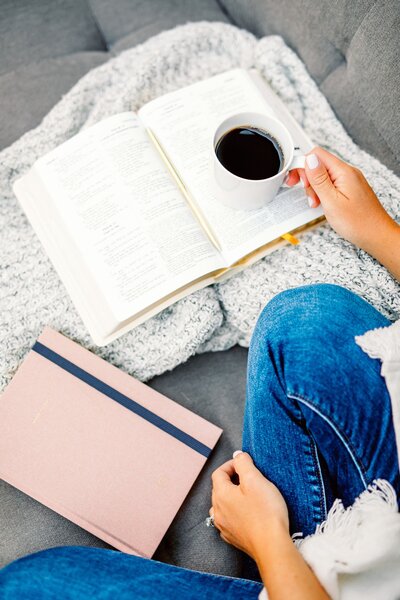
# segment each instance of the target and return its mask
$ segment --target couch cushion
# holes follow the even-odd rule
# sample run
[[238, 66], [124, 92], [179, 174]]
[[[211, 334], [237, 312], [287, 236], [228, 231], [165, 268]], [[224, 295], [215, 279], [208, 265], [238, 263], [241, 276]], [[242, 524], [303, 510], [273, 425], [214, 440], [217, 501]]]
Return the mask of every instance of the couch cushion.
[[15, 70], [0, 76], [0, 147], [6, 147], [27, 131], [39, 124], [42, 119], [47, 113], [61, 98], [85, 73], [107, 60], [109, 54], [102, 52], [84, 52], [53, 59], [46, 59]]
[[0, 34], [0, 105], [2, 109], [0, 116], [0, 150], [37, 125], [50, 109], [87, 71], [107, 60], [112, 54], [133, 46], [164, 30], [189, 21], [198, 20], [219, 20], [229, 21], [216, 0], [204, 0], [198, 3], [192, 3], [185, 0], [112, 0], [52, 0], [20, 1], [4, 0], [1, 5]]
[[160, 32], [190, 21], [198, 21], [202, 20], [231, 22], [220, 7], [217, 0], [201, 0], [201, 2], [191, 2], [187, 0], [135, 0], [91, 0], [91, 7], [94, 15], [107, 43], [108, 47], [116, 51], [132, 47], [139, 43]]
[[300, 3], [284, 0], [277, 3], [273, 0], [219, 0], [237, 25], [248, 29], [257, 35], [280, 34], [291, 47], [299, 54], [345, 127], [357, 144], [377, 157], [400, 176], [400, 114], [399, 110], [400, 104], [400, 3], [396, 0], [364, 0], [358, 3], [351, 0], [322, 0], [316, 4], [313, 0], [304, 0]]
[[104, 50], [106, 46], [102, 35], [86, 0], [18, 0], [2, 0], [1, 5], [0, 32], [0, 75], [9, 72], [21, 66], [49, 58], [54, 58], [77, 52], [88, 51]]
[[395, 172], [400, 175], [400, 47], [400, 3], [394, 3], [390, 0], [386, 0], [375, 4], [365, 16], [361, 27], [359, 27], [352, 38], [346, 53], [346, 60], [329, 74], [321, 83], [320, 88], [334, 107], [339, 118], [356, 141], [361, 140], [361, 146], [378, 157]]

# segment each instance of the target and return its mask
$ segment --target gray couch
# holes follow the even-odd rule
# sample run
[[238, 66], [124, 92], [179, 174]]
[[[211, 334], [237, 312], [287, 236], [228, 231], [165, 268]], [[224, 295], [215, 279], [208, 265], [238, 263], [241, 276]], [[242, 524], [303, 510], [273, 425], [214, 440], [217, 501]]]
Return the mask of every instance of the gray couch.
[[[63, 94], [86, 72], [124, 49], [134, 46], [160, 31], [188, 21], [211, 20], [230, 22], [249, 30], [258, 36], [279, 33], [301, 57], [347, 130], [357, 143], [400, 175], [399, 109], [400, 105], [400, 2], [392, 0], [263, 0], [0, 0], [0, 148], [5, 147], [38, 123]], [[195, 357], [173, 371], [153, 380], [151, 385], [224, 428], [225, 432], [217, 449], [195, 485], [157, 552], [155, 558], [187, 567], [239, 576], [255, 576], [253, 565], [240, 553], [220, 542], [216, 532], [205, 528], [204, 522], [209, 506], [209, 479], [211, 471], [239, 448], [245, 387], [246, 351], [238, 347], [226, 352]], [[92, 545], [106, 547], [104, 543], [3, 482], [0, 482], [0, 566], [30, 552], [58, 545]]]

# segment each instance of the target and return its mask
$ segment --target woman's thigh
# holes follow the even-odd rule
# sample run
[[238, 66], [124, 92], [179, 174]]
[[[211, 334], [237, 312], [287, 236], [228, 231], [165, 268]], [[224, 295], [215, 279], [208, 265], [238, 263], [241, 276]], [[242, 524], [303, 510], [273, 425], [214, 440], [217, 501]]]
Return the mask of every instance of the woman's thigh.
[[287, 291], [273, 299], [264, 310], [256, 326], [249, 353], [248, 388], [245, 420], [244, 445], [254, 456], [260, 469], [281, 488], [289, 503], [296, 526], [308, 532], [324, 518], [334, 499], [339, 496], [348, 505], [376, 478], [385, 478], [392, 483], [399, 495], [400, 485], [390, 399], [384, 380], [380, 373], [380, 361], [369, 358], [357, 345], [354, 338], [370, 329], [389, 325], [388, 321], [370, 305], [347, 290], [334, 285], [314, 285]]
[[256, 599], [262, 588], [261, 583], [192, 571], [115, 551], [83, 547], [62, 547], [40, 552], [16, 561], [0, 571], [0, 597], [5, 600], [52, 600], [57, 597], [67, 600], [86, 600], [93, 598], [128, 600], [138, 599], [143, 600], [175, 600], [179, 598], [191, 599], [206, 598], [211, 600], [248, 599]]

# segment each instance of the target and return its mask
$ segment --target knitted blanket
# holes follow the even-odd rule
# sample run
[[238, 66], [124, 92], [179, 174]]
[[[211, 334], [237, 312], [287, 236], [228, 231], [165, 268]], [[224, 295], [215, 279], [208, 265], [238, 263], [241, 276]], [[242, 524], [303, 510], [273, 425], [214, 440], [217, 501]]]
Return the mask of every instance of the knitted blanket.
[[0, 204], [1, 235], [0, 330], [1, 345], [0, 390], [7, 383], [45, 325], [49, 325], [142, 380], [171, 369], [197, 352], [226, 349], [237, 343], [247, 346], [259, 312], [272, 296], [287, 288], [315, 282], [337, 283], [357, 293], [393, 321], [400, 317], [400, 287], [385, 269], [365, 253], [337, 236], [327, 224], [307, 233], [299, 246], [285, 246], [229, 280], [194, 293], [102, 349], [94, 346], [64, 287], [12, 193], [11, 184], [29, 168], [35, 160], [84, 128], [110, 115], [127, 110], [137, 110], [146, 102], [162, 94], [235, 67], [256, 67], [286, 104], [291, 112], [314, 141], [362, 169], [382, 203], [392, 216], [400, 216], [400, 179], [374, 158], [358, 148], [348, 136], [301, 61], [278, 35], [257, 39], [247, 32], [226, 24], [202, 22], [181, 26], [156, 36], [145, 43], [125, 52], [84, 76], [49, 113], [37, 128], [29, 132], [0, 154], [1, 199]]

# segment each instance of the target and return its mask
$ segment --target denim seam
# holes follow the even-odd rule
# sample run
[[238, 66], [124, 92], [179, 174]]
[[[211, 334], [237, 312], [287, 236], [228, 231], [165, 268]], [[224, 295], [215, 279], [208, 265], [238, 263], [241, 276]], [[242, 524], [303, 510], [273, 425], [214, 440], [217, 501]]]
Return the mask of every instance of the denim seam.
[[[314, 476], [316, 479], [320, 489], [318, 501], [319, 501], [319, 509], [320, 513], [319, 518], [315, 518], [316, 522], [321, 522], [325, 520], [327, 515], [327, 505], [325, 485], [322, 475], [322, 472], [318, 455], [317, 446], [315, 440], [310, 431], [305, 432], [307, 439], [307, 449], [306, 451], [310, 456], [313, 463], [314, 471]], [[299, 413], [298, 417], [304, 419], [300, 407], [296, 407]], [[287, 398], [290, 398], [289, 394]]]
[[325, 415], [318, 409], [308, 400], [298, 395], [287, 393], [288, 397], [299, 402], [304, 404], [323, 419], [333, 430], [342, 442], [349, 455], [355, 466], [358, 472], [363, 485], [366, 490], [368, 485], [365, 478], [366, 473], [363, 465], [359, 463], [351, 447], [350, 443], [344, 435], [340, 432], [338, 428], [330, 418]]
[[317, 449], [317, 445], [313, 437], [310, 432], [310, 434], [313, 444], [313, 454], [315, 466], [318, 473], [318, 477], [320, 482], [321, 492], [321, 497], [320, 506], [323, 517], [322, 521], [325, 520], [327, 516], [327, 502], [326, 497], [325, 484], [323, 479], [322, 472]]

